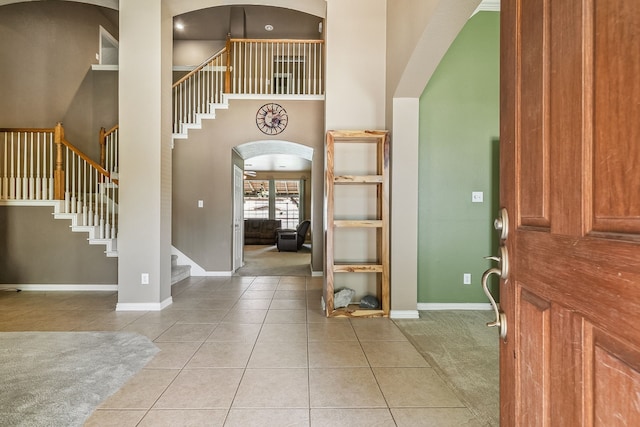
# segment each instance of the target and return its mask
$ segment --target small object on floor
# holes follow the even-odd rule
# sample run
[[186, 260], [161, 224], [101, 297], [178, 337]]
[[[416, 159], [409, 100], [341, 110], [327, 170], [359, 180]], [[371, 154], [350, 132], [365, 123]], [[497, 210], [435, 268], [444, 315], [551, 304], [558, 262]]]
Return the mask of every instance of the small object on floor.
[[365, 295], [361, 300], [359, 306], [360, 308], [371, 309], [377, 309], [381, 306], [380, 305], [379, 299], [372, 295]]
[[342, 289], [342, 290], [335, 292], [334, 297], [334, 308], [346, 307], [350, 304], [352, 299], [355, 294], [355, 290], [347, 288]]

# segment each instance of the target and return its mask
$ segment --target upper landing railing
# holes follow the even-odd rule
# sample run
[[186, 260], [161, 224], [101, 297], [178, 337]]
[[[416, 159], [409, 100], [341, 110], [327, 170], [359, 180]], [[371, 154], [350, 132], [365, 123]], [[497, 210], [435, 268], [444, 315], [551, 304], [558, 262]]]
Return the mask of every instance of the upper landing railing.
[[235, 39], [229, 38], [225, 47], [199, 66], [173, 84], [173, 133], [180, 133], [184, 124], [196, 123], [198, 114], [212, 114], [215, 104], [223, 103], [222, 94], [228, 94], [270, 96], [313, 96], [324, 95], [324, 42], [320, 40], [279, 40], [257, 39]]

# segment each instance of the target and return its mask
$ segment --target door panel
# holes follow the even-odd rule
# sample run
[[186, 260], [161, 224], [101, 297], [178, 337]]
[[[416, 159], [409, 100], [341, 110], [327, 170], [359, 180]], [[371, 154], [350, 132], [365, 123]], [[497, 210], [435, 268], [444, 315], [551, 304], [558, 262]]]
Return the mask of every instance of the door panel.
[[510, 214], [512, 231], [504, 242], [511, 258], [509, 278], [501, 281], [501, 309], [505, 312], [508, 325], [507, 339], [500, 341], [501, 426], [640, 425], [640, 235], [640, 54], [640, 2], [634, 0], [607, 1], [603, 0], [514, 0], [501, 3], [501, 202]]
[[522, 139], [536, 142], [520, 146], [519, 163], [521, 168], [520, 197], [521, 220], [523, 225], [549, 227], [549, 151], [547, 121], [548, 109], [548, 63], [545, 59], [548, 54], [548, 37], [546, 33], [545, 16], [548, 12], [547, 2], [538, 0], [522, 0], [522, 14], [528, 18], [523, 20], [521, 32], [522, 44], [527, 46], [527, 50], [522, 53], [522, 63], [521, 84], [522, 90], [520, 106], [522, 122]]

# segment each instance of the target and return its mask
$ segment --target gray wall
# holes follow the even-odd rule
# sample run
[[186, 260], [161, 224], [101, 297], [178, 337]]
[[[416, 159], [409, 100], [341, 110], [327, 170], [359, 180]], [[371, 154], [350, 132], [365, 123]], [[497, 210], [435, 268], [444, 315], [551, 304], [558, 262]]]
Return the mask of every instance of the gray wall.
[[[117, 38], [117, 11], [79, 3], [57, 1], [53, 2], [29, 2], [0, 6], [0, 82], [0, 127], [53, 127], [59, 120], [64, 123], [67, 139], [95, 160], [99, 160], [98, 131], [103, 126], [108, 128], [117, 123], [117, 72], [91, 72], [91, 64], [98, 62], [95, 57], [99, 47], [99, 28], [100, 24]], [[0, 233], [2, 256], [0, 276], [0, 283], [65, 284], [117, 284], [117, 259], [104, 256], [104, 246], [89, 246], [86, 233], [72, 233], [69, 229], [70, 221], [52, 219], [53, 208], [4, 206], [0, 208]]]
[[0, 283], [5, 284], [117, 284], [117, 258], [107, 258], [104, 253], [105, 247], [101, 245], [89, 245], [87, 241], [87, 233], [72, 233], [69, 228], [71, 222], [67, 220], [57, 220], [52, 217], [53, 207], [13, 206], [0, 206]]
[[[255, 113], [267, 101], [257, 100], [231, 100], [228, 110], [217, 110], [215, 120], [204, 120], [202, 130], [190, 130], [188, 140], [176, 140], [173, 152], [173, 194], [172, 239], [173, 245], [207, 271], [229, 272], [232, 267], [232, 210], [233, 190], [232, 147], [248, 142], [262, 140], [283, 140], [297, 143], [314, 148], [314, 153], [311, 176], [313, 220], [312, 225], [313, 241], [322, 243], [322, 215], [324, 155], [324, 103], [320, 101], [301, 101], [285, 100], [277, 101], [288, 111], [289, 121], [286, 131], [274, 137], [268, 136], [259, 131], [255, 123]], [[322, 252], [319, 246], [313, 253], [312, 262], [314, 271], [322, 271]], [[204, 208], [197, 208], [197, 200], [204, 200]]]
[[96, 6], [72, 2], [56, 1], [52, 2], [29, 2], [0, 6], [0, 82], [0, 127], [52, 127], [59, 121], [63, 122], [67, 139], [94, 159], [99, 159], [98, 135], [100, 127], [110, 128], [117, 123], [117, 71], [91, 71], [91, 64], [97, 64], [96, 54], [99, 50], [99, 25], [103, 27], [117, 38], [117, 12]]

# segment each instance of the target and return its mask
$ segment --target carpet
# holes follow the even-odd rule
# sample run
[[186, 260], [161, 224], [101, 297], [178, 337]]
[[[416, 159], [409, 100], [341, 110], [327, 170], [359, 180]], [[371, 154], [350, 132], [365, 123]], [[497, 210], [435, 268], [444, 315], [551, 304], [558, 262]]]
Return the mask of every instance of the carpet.
[[499, 340], [496, 329], [486, 327], [486, 323], [494, 319], [493, 311], [420, 311], [420, 319], [394, 319], [394, 321], [429, 363], [452, 387], [457, 395], [483, 424], [489, 426], [499, 426]]
[[10, 426], [81, 426], [101, 402], [116, 391], [133, 375], [145, 366], [159, 350], [149, 339], [136, 333], [114, 332], [0, 332], [0, 424]]
[[236, 271], [235, 275], [240, 276], [311, 276], [311, 250], [308, 245], [303, 245], [301, 249], [297, 252], [279, 252], [275, 245], [244, 245], [244, 265]]

